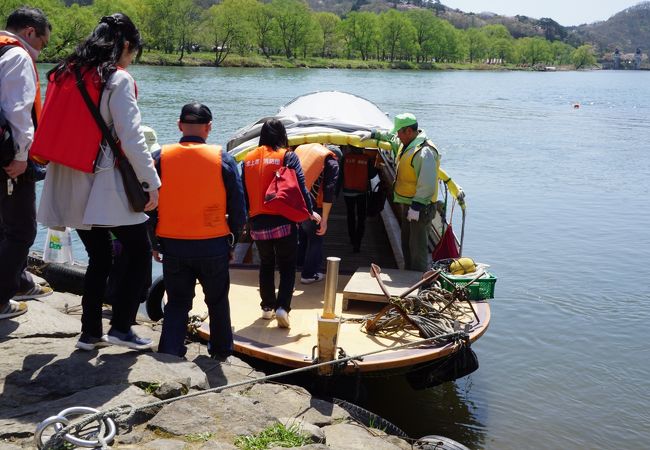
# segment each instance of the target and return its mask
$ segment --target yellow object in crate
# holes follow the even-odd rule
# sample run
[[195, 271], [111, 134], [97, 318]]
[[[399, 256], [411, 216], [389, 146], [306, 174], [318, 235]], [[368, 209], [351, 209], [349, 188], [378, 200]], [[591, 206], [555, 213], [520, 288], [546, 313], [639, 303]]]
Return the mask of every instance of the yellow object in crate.
[[474, 262], [471, 258], [463, 257], [464, 258], [459, 258], [453, 261], [450, 265], [450, 271], [452, 275], [460, 275], [472, 273], [476, 271], [476, 266]]

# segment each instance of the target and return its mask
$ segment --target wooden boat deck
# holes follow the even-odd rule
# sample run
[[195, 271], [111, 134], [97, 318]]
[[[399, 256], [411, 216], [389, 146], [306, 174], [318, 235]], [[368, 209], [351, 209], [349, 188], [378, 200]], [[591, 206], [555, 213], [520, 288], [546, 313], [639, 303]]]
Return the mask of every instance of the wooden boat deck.
[[[312, 349], [317, 343], [317, 318], [322, 312], [325, 281], [309, 285], [301, 285], [298, 273], [290, 317], [291, 329], [278, 329], [276, 320], [265, 320], [261, 318], [260, 301], [258, 285], [258, 271], [254, 269], [231, 269], [231, 283], [230, 296], [231, 317], [235, 338], [235, 351], [263, 360], [291, 367], [302, 367], [312, 364]], [[351, 301], [347, 311], [342, 311], [342, 292], [351, 276], [339, 275], [335, 312], [336, 316], [344, 318], [340, 328], [338, 344], [349, 355], [357, 355], [420, 340], [419, 336], [402, 331], [388, 338], [368, 335], [361, 328], [361, 324], [352, 320], [377, 312], [384, 304], [365, 301]], [[448, 344], [443, 346], [390, 351], [371, 356], [358, 363], [361, 372], [391, 370], [433, 360], [456, 351], [456, 344]], [[475, 306], [482, 323], [471, 332], [470, 338], [473, 342], [485, 332], [489, 323], [490, 313], [487, 302], [476, 302]], [[197, 293], [192, 314], [204, 314], [206, 310], [200, 285], [197, 285]], [[205, 322], [198, 332], [205, 340], [209, 337], [209, 325]], [[389, 286], [391, 277], [382, 273], [382, 277]], [[471, 316], [465, 316], [467, 324], [472, 321]]]

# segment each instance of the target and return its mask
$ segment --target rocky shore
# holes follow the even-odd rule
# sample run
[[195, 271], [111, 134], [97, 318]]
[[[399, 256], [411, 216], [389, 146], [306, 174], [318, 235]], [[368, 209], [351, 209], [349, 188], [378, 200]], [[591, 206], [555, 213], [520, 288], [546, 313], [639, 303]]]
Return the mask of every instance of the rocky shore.
[[[215, 393], [208, 393], [143, 410], [139, 407], [165, 399], [265, 376], [236, 357], [220, 362], [210, 359], [205, 346], [197, 343], [191, 344], [186, 359], [150, 352], [139, 352], [120, 347], [112, 346], [89, 352], [78, 350], [74, 347], [80, 331], [80, 296], [56, 292], [49, 297], [28, 301], [29, 311], [20, 317], [0, 321], [0, 449], [35, 449], [34, 434], [39, 423], [69, 407], [82, 406], [104, 410], [126, 404], [134, 405], [139, 411], [128, 420], [118, 422], [118, 432], [110, 448], [129, 449], [236, 449], [235, 440], [238, 436], [254, 436], [278, 423], [293, 428], [310, 437], [312, 444], [294, 448], [313, 449], [412, 449], [410, 443], [376, 429], [360, 425], [340, 406], [312, 397], [304, 388], [268, 382], [249, 384]], [[158, 341], [161, 326], [142, 319], [135, 328], [138, 333]], [[110, 311], [106, 310], [104, 320], [107, 331]], [[44, 435], [53, 433], [50, 427]]]

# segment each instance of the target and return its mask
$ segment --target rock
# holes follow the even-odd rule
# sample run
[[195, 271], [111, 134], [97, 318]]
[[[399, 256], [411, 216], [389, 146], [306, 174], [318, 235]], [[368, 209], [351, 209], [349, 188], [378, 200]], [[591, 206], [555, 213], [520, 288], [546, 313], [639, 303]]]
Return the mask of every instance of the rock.
[[177, 382], [196, 389], [205, 389], [209, 387], [206, 376], [195, 364], [167, 355], [137, 352], [123, 347], [112, 346], [90, 352], [74, 350], [76, 339], [26, 338], [0, 342], [0, 353], [3, 357], [0, 361], [0, 384], [4, 392], [0, 400], [0, 409], [38, 401], [44, 398], [53, 399], [64, 397], [83, 390], [98, 386], [124, 383], [145, 386], [152, 383]]
[[322, 428], [326, 436], [328, 447], [332, 449], [347, 450], [364, 450], [368, 448], [375, 450], [399, 450], [401, 447], [386, 440], [386, 435], [378, 430], [372, 430], [372, 432], [366, 428], [356, 424], [340, 423], [338, 424]]
[[312, 397], [304, 388], [275, 384], [256, 384], [247, 391], [247, 395], [257, 400], [270, 415], [277, 417], [298, 417], [309, 423], [320, 427], [332, 424], [350, 417], [348, 413], [340, 407], [329, 402]]
[[57, 297], [57, 294], [53, 294], [40, 300], [27, 300], [28, 312], [11, 320], [0, 320], [0, 338], [2, 341], [29, 337], [70, 337], [78, 335], [80, 331], [80, 324], [78, 319], [74, 317], [63, 313], [48, 304], [48, 300]]
[[285, 426], [287, 429], [291, 429], [292, 427], [296, 427], [298, 431], [309, 436], [313, 442], [318, 443], [325, 443], [326, 439], [325, 434], [320, 427], [307, 422], [301, 418], [290, 418], [282, 417], [278, 418], [278, 422]]
[[208, 433], [218, 437], [220, 442], [232, 443], [237, 435], [253, 435], [258, 433], [275, 422], [274, 418], [266, 412], [263, 406], [248, 397], [237, 394], [219, 393], [210, 393], [203, 395], [178, 401], [164, 407], [148, 424], [148, 428], [172, 435], [181, 436], [191, 433], [195, 434]]
[[178, 397], [187, 394], [188, 390], [188, 386], [179, 382], [174, 381], [162, 383], [152, 394], [159, 399], [163, 400]]
[[159, 450], [182, 450], [186, 447], [186, 443], [182, 441], [167, 439], [157, 439], [146, 444], [140, 447], [144, 449]]
[[9, 442], [0, 441], [0, 450], [21, 450], [21, 447]]
[[[240, 382], [246, 380], [259, 378], [264, 376], [263, 373], [255, 371], [251, 366], [234, 356], [230, 357], [228, 362], [224, 363], [219, 362], [210, 358], [207, 352], [200, 353], [196, 352], [196, 347], [206, 348], [197, 344], [191, 344], [188, 349], [187, 359], [191, 359], [191, 354], [198, 355], [191, 360], [203, 370], [208, 378], [209, 384], [212, 388]], [[250, 387], [246, 385], [240, 387], [227, 390], [227, 392], [240, 392], [248, 389]]]
[[[38, 424], [47, 418], [55, 415], [67, 408], [78, 406], [89, 407], [104, 411], [114, 407], [126, 404], [145, 405], [157, 399], [147, 395], [139, 388], [125, 384], [92, 388], [61, 399], [21, 406], [7, 410], [3, 409], [0, 415], [0, 438], [8, 438], [12, 437], [21, 438], [29, 437], [33, 435]], [[141, 421], [151, 417], [151, 413], [141, 413], [133, 419]]]

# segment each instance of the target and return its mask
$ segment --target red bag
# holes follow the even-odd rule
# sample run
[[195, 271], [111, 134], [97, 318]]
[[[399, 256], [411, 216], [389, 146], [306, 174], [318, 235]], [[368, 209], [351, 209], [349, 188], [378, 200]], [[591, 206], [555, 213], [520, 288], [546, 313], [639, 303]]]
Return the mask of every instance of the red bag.
[[449, 224], [446, 228], [440, 240], [435, 248], [432, 253], [432, 261], [436, 261], [442, 259], [457, 258], [460, 256], [458, 246], [457, 248], [456, 239], [452, 229], [451, 224]]
[[294, 170], [283, 165], [276, 173], [269, 185], [265, 194], [264, 202], [265, 206], [280, 215], [294, 222], [299, 223], [307, 220], [310, 216]]
[[[50, 161], [70, 167], [74, 169], [89, 173], [94, 173], [94, 167], [102, 137], [102, 133], [84, 101], [76, 83], [75, 77], [71, 74], [66, 74], [56, 81], [49, 79], [46, 97], [40, 121], [30, 151], [30, 156], [35, 156], [42, 160]], [[95, 70], [90, 70], [84, 73], [84, 83], [94, 103], [98, 105], [102, 88], [101, 81]]]

